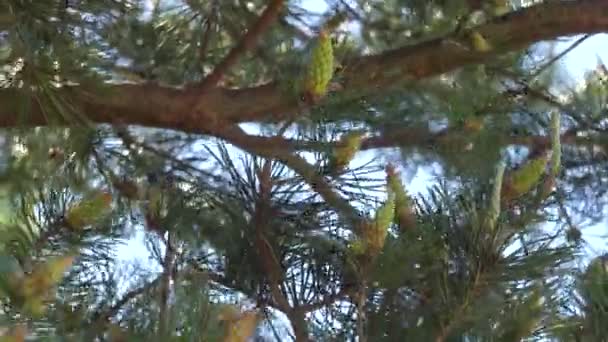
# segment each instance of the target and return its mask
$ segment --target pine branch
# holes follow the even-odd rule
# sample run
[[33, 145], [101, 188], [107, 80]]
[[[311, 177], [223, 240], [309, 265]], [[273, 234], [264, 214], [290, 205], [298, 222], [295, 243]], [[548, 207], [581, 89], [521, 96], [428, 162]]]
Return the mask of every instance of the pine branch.
[[[347, 200], [343, 198], [335, 191], [330, 183], [317, 171], [315, 167], [302, 158], [282, 148], [278, 148], [275, 146], [261, 146], [255, 142], [276, 138], [255, 137], [247, 134], [237, 126], [232, 126], [223, 129], [216, 133], [222, 138], [234, 145], [250, 153], [270, 159], [275, 159], [283, 163], [301, 176], [311, 187], [315, 191], [331, 206], [335, 209], [345, 222], [349, 223], [354, 227], [359, 225], [361, 218], [357, 211]], [[276, 140], [280, 144], [281, 139]]]
[[272, 296], [274, 300], [282, 311], [287, 312], [291, 311], [292, 309], [286, 297], [281, 291], [279, 286], [284, 280], [284, 272], [281, 265], [274, 252], [273, 247], [268, 241], [265, 236], [267, 233], [266, 228], [266, 224], [268, 217], [272, 217], [271, 206], [271, 193], [272, 189], [271, 168], [271, 164], [270, 160], [266, 160], [261, 168], [257, 173], [259, 185], [258, 196], [255, 207], [253, 222], [256, 236], [256, 246], [261, 265], [265, 274], [268, 278]]
[[303, 304], [295, 308], [295, 310], [307, 313], [315, 311], [325, 307], [332, 304], [341, 299], [345, 297], [353, 295], [353, 288], [349, 287], [343, 287], [340, 291], [332, 295], [325, 296], [322, 300], [315, 302], [311, 303]]
[[[501, 54], [519, 50], [536, 42], [549, 40], [564, 36], [584, 33], [591, 34], [605, 31], [608, 27], [608, 20], [603, 14], [608, 8], [608, 4], [603, 0], [590, 0], [582, 2], [557, 2], [543, 3], [525, 8], [494, 19], [474, 29], [488, 39], [498, 48], [491, 53], [479, 53], [448, 43], [459, 37], [451, 35], [369, 56], [360, 56], [344, 62], [342, 94], [345, 98], [373, 94], [401, 84], [446, 73], [469, 65], [486, 62]], [[210, 77], [204, 97], [196, 88], [176, 89], [153, 84], [108, 84], [109, 93], [99, 96], [92, 95], [96, 90], [89, 90], [83, 85], [63, 88], [57, 91], [57, 96], [68, 96], [77, 108], [90, 120], [97, 123], [124, 124], [174, 129], [192, 133], [208, 133], [219, 119], [233, 123], [252, 122], [279, 122], [299, 111], [298, 104], [284, 96], [280, 85], [275, 81], [255, 87], [231, 90], [217, 87], [214, 80], [224, 72], [218, 65], [216, 76]], [[12, 127], [19, 123], [18, 107], [13, 99], [22, 97], [17, 89], [1, 89], [0, 94], [0, 127]], [[42, 104], [32, 100], [30, 113], [25, 123], [29, 125], [47, 125]], [[234, 52], [229, 60], [221, 64], [229, 67], [240, 53]], [[252, 29], [248, 35], [255, 37], [256, 30]], [[241, 43], [245, 47], [249, 47], [253, 43]], [[269, 24], [260, 25], [263, 30]], [[79, 91], [79, 96], [70, 96]]]
[[544, 64], [533, 73], [530, 78], [532, 80], [540, 75], [545, 70], [553, 65], [573, 50], [593, 35], [588, 34], [578, 39], [567, 48], [563, 50], [563, 51], [556, 55]]
[[202, 61], [207, 53], [211, 35], [211, 29], [216, 17], [217, 16], [213, 15], [205, 19], [205, 20], [204, 24], [205, 28], [202, 35], [199, 50], [199, 57]]
[[128, 292], [124, 295], [113, 305], [106, 309], [95, 312], [91, 317], [91, 326], [97, 327], [101, 327], [105, 325], [110, 318], [114, 316], [129, 302], [140, 295], [150, 290], [156, 286], [160, 283], [162, 279], [162, 275], [160, 275], [153, 280], [147, 283]]
[[522, 79], [522, 76], [505, 69], [492, 67], [491, 70], [509, 78], [516, 83], [519, 87], [518, 89], [508, 88], [505, 95], [516, 96], [528, 96], [544, 102], [549, 105], [561, 110], [564, 112], [569, 112], [571, 111], [554, 96], [546, 90], [541, 89], [537, 89], [531, 86], [529, 81]]
[[[394, 147], [407, 147], [430, 148], [450, 144], [451, 138], [463, 133], [456, 128], [448, 128], [434, 133], [427, 126], [394, 125], [383, 129], [380, 134], [371, 136], [362, 140], [360, 151]], [[271, 153], [286, 154], [291, 154], [297, 151], [329, 151], [339, 143], [337, 142], [329, 142], [307, 141], [285, 138], [279, 136], [271, 137], [248, 135], [246, 139], [251, 149], [260, 150], [267, 150]], [[494, 139], [504, 146], [528, 146], [535, 150], [548, 150], [551, 146], [551, 138], [543, 135], [515, 136], [497, 133]], [[560, 138], [563, 144], [586, 146], [594, 143], [589, 137], [577, 137], [577, 130], [570, 130], [563, 133]], [[232, 138], [227, 136], [224, 127], [211, 134], [231, 142]]]
[[226, 72], [237, 62], [239, 57], [255, 46], [260, 37], [272, 24], [275, 20], [283, 6], [284, 0], [271, 0], [260, 17], [246, 33], [239, 42], [225, 57], [214, 69], [210, 74], [206, 76], [196, 88], [199, 93], [204, 94], [208, 91], [208, 89], [215, 86]]
[[140, 149], [168, 161], [176, 168], [190, 175], [197, 174], [208, 179], [221, 180], [218, 176], [195, 166], [190, 163], [180, 159], [172, 153], [156, 148], [145, 142], [133, 138], [129, 132], [123, 127], [116, 128], [116, 134], [122, 141], [125, 148], [137, 155], [136, 149]]
[[472, 301], [475, 294], [479, 294], [482, 286], [481, 279], [483, 275], [482, 275], [478, 269], [472, 282], [469, 286], [468, 290], [459, 306], [456, 308], [452, 314], [452, 318], [448, 321], [446, 325], [442, 325], [438, 335], [437, 335], [434, 342], [444, 342], [448, 340], [453, 330], [457, 328], [467, 317], [466, 313], [470, 306]]

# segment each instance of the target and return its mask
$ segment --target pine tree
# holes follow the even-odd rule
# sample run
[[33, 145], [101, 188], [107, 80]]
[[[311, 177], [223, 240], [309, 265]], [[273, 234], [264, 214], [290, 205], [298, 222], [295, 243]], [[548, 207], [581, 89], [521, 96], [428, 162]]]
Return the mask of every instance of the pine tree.
[[[606, 67], [600, 60], [575, 88], [560, 82], [562, 53], [539, 43], [574, 35], [606, 31], [606, 0], [537, 3], [523, 7], [519, 1], [326, 0], [324, 8], [310, 8], [311, 2], [290, 0], [105, 0], [5, 0], [0, 3], [0, 299], [0, 341], [416, 341], [607, 341], [608, 264], [605, 252], [590, 253], [586, 226], [603, 220], [608, 165], [605, 117], [608, 100]], [[433, 169], [438, 175], [417, 192], [406, 178]], [[573, 49], [588, 35], [572, 42]]]

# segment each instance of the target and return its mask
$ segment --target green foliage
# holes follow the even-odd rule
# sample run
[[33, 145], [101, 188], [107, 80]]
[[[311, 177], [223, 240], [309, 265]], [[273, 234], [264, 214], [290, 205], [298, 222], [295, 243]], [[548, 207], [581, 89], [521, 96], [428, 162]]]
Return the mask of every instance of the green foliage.
[[110, 208], [112, 199], [111, 194], [101, 191], [97, 191], [84, 198], [74, 206], [68, 209], [66, 216], [66, 222], [72, 229], [81, 229], [89, 225], [94, 223], [105, 216]]
[[528, 192], [538, 183], [545, 171], [547, 160], [546, 156], [542, 156], [529, 161], [518, 169], [512, 172], [510, 176], [510, 185], [515, 193], [515, 197], [520, 196]]
[[[216, 140], [188, 131], [188, 121], [175, 125], [188, 133], [164, 129], [163, 122], [150, 122], [153, 127], [123, 127], [120, 118], [105, 125], [91, 122], [87, 116], [94, 111], [104, 122], [120, 104], [112, 88], [162, 87], [172, 94], [188, 93], [239, 45], [267, 7], [269, 1], [114, 1], [8, 0], [0, 3], [0, 104], [17, 114], [0, 120], [0, 124], [16, 126], [0, 130], [0, 326], [14, 328], [1, 337], [7, 340], [78, 341], [231, 341], [228, 333], [244, 322], [256, 340], [354, 340], [385, 341], [510, 341], [521, 340], [598, 341], [608, 335], [605, 327], [607, 300], [605, 257], [597, 257], [581, 272], [584, 219], [600, 219], [604, 211], [608, 160], [605, 156], [606, 69], [589, 72], [581, 89], [562, 90], [552, 53], [533, 48], [493, 57], [480, 64], [472, 56], [467, 66], [434, 78], [388, 82], [364, 93], [347, 87], [373, 76], [357, 74], [357, 65], [400, 56], [390, 51], [428, 41], [449, 44], [454, 31], [512, 10], [506, 1], [381, 0], [327, 1], [328, 11], [314, 14], [300, 1], [285, 1], [278, 19], [234, 60], [213, 89], [199, 97], [205, 105], [225, 101], [224, 106], [249, 118], [249, 107], [232, 103], [232, 94], [250, 86], [252, 107], [261, 101], [277, 101], [276, 87], [314, 99], [310, 102], [294, 98], [294, 108], [274, 108], [263, 124], [241, 126], [257, 138]], [[546, 176], [554, 177], [555, 195], [537, 203], [527, 195]], [[470, 44], [478, 52], [493, 52], [494, 43], [473, 30]], [[518, 170], [505, 173], [504, 157], [533, 156]], [[423, 170], [430, 184], [408, 184], [405, 179]], [[439, 59], [429, 58], [412, 63], [445, 70]], [[258, 312], [242, 321], [226, 315], [226, 307], [241, 313]], [[82, 99], [108, 100], [98, 106], [78, 106]], [[323, 31], [328, 17], [346, 24]], [[32, 109], [40, 106], [43, 111], [31, 128]], [[234, 135], [236, 119], [226, 123], [226, 136]], [[463, 23], [469, 16], [481, 10], [482, 19]], [[545, 171], [549, 149], [553, 150], [548, 175]], [[381, 77], [392, 77], [394, 70], [381, 70]], [[343, 91], [330, 91], [330, 85], [347, 86]], [[554, 89], [568, 93], [554, 100]], [[205, 108], [194, 108], [192, 120]], [[392, 166], [381, 172], [389, 159]]]
[[487, 229], [491, 230], [495, 229], [497, 221], [500, 215], [501, 211], [501, 196], [503, 180], [505, 169], [505, 163], [500, 162], [496, 169], [496, 173], [495, 177], [493, 181], [493, 187], [487, 210], [487, 221], [484, 223], [487, 225]]
[[606, 309], [608, 306], [608, 269], [605, 255], [592, 260], [580, 280], [580, 294], [582, 295], [584, 303], [584, 309], [585, 325], [584, 330], [587, 335], [596, 337], [605, 336], [606, 332], [606, 326], [601, 322], [605, 322], [606, 316]]
[[329, 159], [327, 169], [330, 174], [338, 174], [344, 170], [352, 160], [361, 147], [362, 140], [364, 136], [364, 132], [360, 131], [353, 131], [345, 133], [336, 144]]
[[471, 44], [474, 50], [478, 52], [488, 52], [492, 50], [493, 48], [492, 46], [485, 37], [478, 32], [474, 30], [471, 34], [470, 38], [471, 40]]
[[372, 222], [366, 222], [358, 229], [361, 231], [356, 240], [351, 243], [350, 248], [351, 252], [357, 256], [362, 256], [373, 258], [379, 253], [381, 252], [384, 246], [390, 225], [394, 222], [395, 212], [395, 193], [389, 189], [388, 190], [386, 200], [376, 211]]
[[387, 231], [390, 225], [394, 221], [395, 211], [395, 193], [390, 190], [387, 193], [387, 199], [378, 209], [375, 216], [375, 223], [376, 227], [380, 230]]
[[[430, 197], [420, 209], [422, 223], [413, 231], [387, 241], [383, 253], [379, 258], [371, 279], [380, 296], [378, 306], [379, 310], [369, 308], [375, 337], [383, 341], [382, 334], [388, 328], [393, 332], [390, 338], [411, 339], [427, 339], [433, 336], [432, 332], [449, 322], [454, 326], [449, 337], [465, 336], [482, 339], [500, 336], [501, 330], [512, 327], [508, 320], [523, 318], [523, 313], [529, 310], [522, 304], [518, 315], [512, 310], [522, 302], [514, 294], [527, 295], [530, 291], [521, 289], [524, 273], [526, 283], [543, 280], [543, 268], [550, 264], [558, 269], [567, 262], [564, 258], [570, 251], [562, 249], [547, 250], [542, 244], [530, 244], [525, 248], [519, 248], [510, 253], [504, 253], [516, 237], [510, 232], [513, 228], [499, 220], [494, 231], [486, 229], [476, 217], [484, 212], [482, 203], [476, 203], [471, 195], [457, 194], [452, 195], [439, 188], [432, 191]], [[425, 296], [409, 296], [399, 295], [398, 289], [408, 289]], [[414, 326], [410, 329], [400, 329], [395, 326], [405, 321]], [[555, 304], [547, 299], [542, 305], [546, 308]], [[400, 311], [395, 309], [404, 305], [414, 309]], [[408, 265], [402, 265], [402, 260], [409, 260]], [[513, 298], [507, 302], [509, 306], [505, 306], [505, 298]], [[497, 322], [504, 322], [505, 326], [498, 326]], [[394, 269], [400, 269], [400, 274], [395, 274]], [[551, 287], [551, 293], [559, 289]]]
[[410, 229], [415, 223], [415, 215], [413, 209], [413, 204], [410, 197], [407, 193], [401, 181], [401, 176], [394, 168], [393, 164], [388, 164], [386, 167], [387, 180], [389, 191], [394, 193], [395, 199], [394, 222], [400, 225], [400, 229]]

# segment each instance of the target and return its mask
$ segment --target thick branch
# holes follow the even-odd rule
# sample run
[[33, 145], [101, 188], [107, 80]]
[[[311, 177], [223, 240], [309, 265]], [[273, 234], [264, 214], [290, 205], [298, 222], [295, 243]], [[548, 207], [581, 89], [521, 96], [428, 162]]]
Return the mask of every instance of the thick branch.
[[[554, 39], [563, 36], [608, 31], [608, 2], [604, 0], [589, 0], [573, 2], [557, 2], [537, 5], [520, 10], [498, 18], [475, 29], [490, 41], [496, 50], [489, 53], [476, 52], [451, 42], [460, 41], [458, 36], [450, 35], [418, 44], [399, 48], [376, 55], [358, 57], [344, 62], [342, 93], [346, 96], [358, 96], [373, 93], [388, 87], [446, 73], [471, 64], [482, 63], [500, 54], [521, 49], [535, 42]], [[68, 97], [91, 121], [99, 123], [117, 123], [174, 129], [194, 133], [208, 133], [217, 129], [218, 122], [227, 121], [234, 123], [258, 121], [273, 122], [281, 121], [290, 113], [298, 110], [297, 104], [282, 94], [279, 85], [273, 82], [258, 87], [232, 90], [211, 86], [204, 96], [195, 88], [177, 89], [151, 84], [137, 84], [109, 85], [111, 92], [100, 96], [74, 96], [73, 89], [62, 89], [57, 95]], [[5, 127], [15, 126], [18, 122], [19, 107], [14, 99], [22, 97], [13, 89], [0, 90], [0, 126]], [[26, 123], [32, 125], [47, 125], [42, 105], [32, 100]], [[77, 86], [77, 90], [87, 90]]]
[[[599, 13], [608, 10], [608, 2], [601, 0], [591, 0], [574, 2], [558, 2], [538, 5], [526, 8], [495, 19], [490, 22], [474, 29], [490, 41], [495, 48], [493, 52], [477, 52], [467, 48], [468, 41], [461, 39], [459, 35], [454, 34], [413, 45], [395, 49], [377, 55], [358, 57], [344, 62], [343, 85], [344, 92], [360, 95], [374, 93], [392, 86], [443, 74], [468, 65], [486, 62], [500, 54], [521, 49], [540, 41], [549, 40], [564, 36], [585, 33], [598, 33], [608, 31], [608, 17]], [[255, 121], [275, 121], [281, 118], [281, 112], [276, 112], [273, 108], [282, 108], [279, 104], [271, 103], [265, 108], [253, 108], [247, 112], [225, 116], [234, 122]]]

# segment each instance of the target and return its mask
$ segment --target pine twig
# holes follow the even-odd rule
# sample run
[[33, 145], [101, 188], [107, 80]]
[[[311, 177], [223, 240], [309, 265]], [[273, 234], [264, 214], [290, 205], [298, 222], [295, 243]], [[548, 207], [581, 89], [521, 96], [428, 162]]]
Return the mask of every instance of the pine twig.
[[552, 65], [554, 64], [586, 40], [592, 36], [591, 34], [587, 34], [577, 40], [573, 43], [567, 48], [552, 58], [546, 63], [543, 65], [531, 75], [531, 80], [533, 80], [537, 77], [544, 71]]
[[217, 10], [217, 1], [214, 1], [212, 5], [212, 13], [205, 19], [204, 24], [204, 30], [201, 37], [200, 45], [198, 51], [201, 62], [203, 61], [207, 53], [211, 35], [211, 29], [217, 17], [216, 8]]
[[[261, 156], [265, 158], [278, 160], [299, 174], [311, 187], [315, 191], [330, 205], [335, 209], [344, 221], [351, 224], [355, 227], [359, 225], [361, 218], [356, 209], [347, 200], [343, 198], [335, 191], [330, 183], [310, 164], [306, 160], [283, 147], [279, 144], [273, 147], [269, 143], [264, 146], [260, 146], [257, 142], [262, 140], [258, 137], [252, 136], [246, 133], [239, 126], [225, 127], [214, 133], [218, 137], [224, 139], [235, 146], [240, 148], [247, 152]], [[270, 142], [272, 138], [265, 138], [263, 142]], [[276, 139], [277, 143], [284, 141], [284, 139]]]
[[101, 329], [106, 325], [108, 320], [119, 312], [122, 308], [125, 305], [133, 299], [142, 294], [148, 291], [153, 288], [159, 284], [161, 280], [161, 276], [159, 276], [151, 281], [147, 283], [128, 292], [124, 295], [113, 305], [106, 309], [95, 312], [92, 316], [90, 322], [91, 322], [91, 326], [97, 328], [93, 330]]
[[170, 318], [168, 313], [169, 309], [169, 298], [171, 287], [171, 281], [176, 253], [173, 244], [173, 234], [169, 231], [166, 243], [165, 257], [163, 263], [163, 273], [161, 274], [160, 285], [160, 300], [159, 323], [159, 336], [162, 338], [167, 338], [169, 319]]
[[333, 303], [342, 298], [346, 296], [351, 295], [352, 291], [352, 287], [343, 287], [340, 291], [335, 294], [327, 296], [321, 300], [316, 302], [301, 305], [296, 308], [296, 310], [304, 312], [311, 312], [322, 308]]
[[366, 282], [362, 282], [361, 286], [357, 295], [357, 301], [356, 305], [357, 309], [357, 329], [358, 341], [363, 342], [367, 342], [366, 327], [366, 315], [365, 311], [366, 297]]
[[291, 307], [286, 297], [280, 290], [280, 285], [283, 281], [283, 274], [280, 263], [275, 254], [272, 246], [265, 237], [266, 233], [266, 222], [269, 215], [272, 215], [271, 210], [271, 195], [272, 185], [270, 160], [266, 160], [260, 170], [258, 170], [259, 192], [259, 197], [255, 206], [254, 220], [256, 239], [256, 245], [264, 272], [268, 278], [273, 299], [283, 311], [291, 311]]
[[442, 326], [438, 334], [435, 339], [435, 342], [445, 342], [450, 336], [454, 329], [466, 319], [466, 312], [470, 307], [472, 298], [471, 294], [478, 293], [481, 285], [480, 283], [481, 277], [479, 270], [478, 270], [475, 275], [473, 282], [470, 286], [470, 288], [465, 295], [465, 297], [460, 305], [456, 309], [454, 312], [453, 317], [445, 326]]
[[238, 43], [214, 69], [211, 73], [206, 76], [197, 87], [197, 91], [204, 93], [211, 87], [215, 86], [229, 69], [231, 67], [237, 62], [239, 57], [250, 49], [256, 44], [263, 32], [267, 30], [275, 20], [283, 6], [284, 0], [272, 0], [268, 5], [260, 17], [247, 32]]

